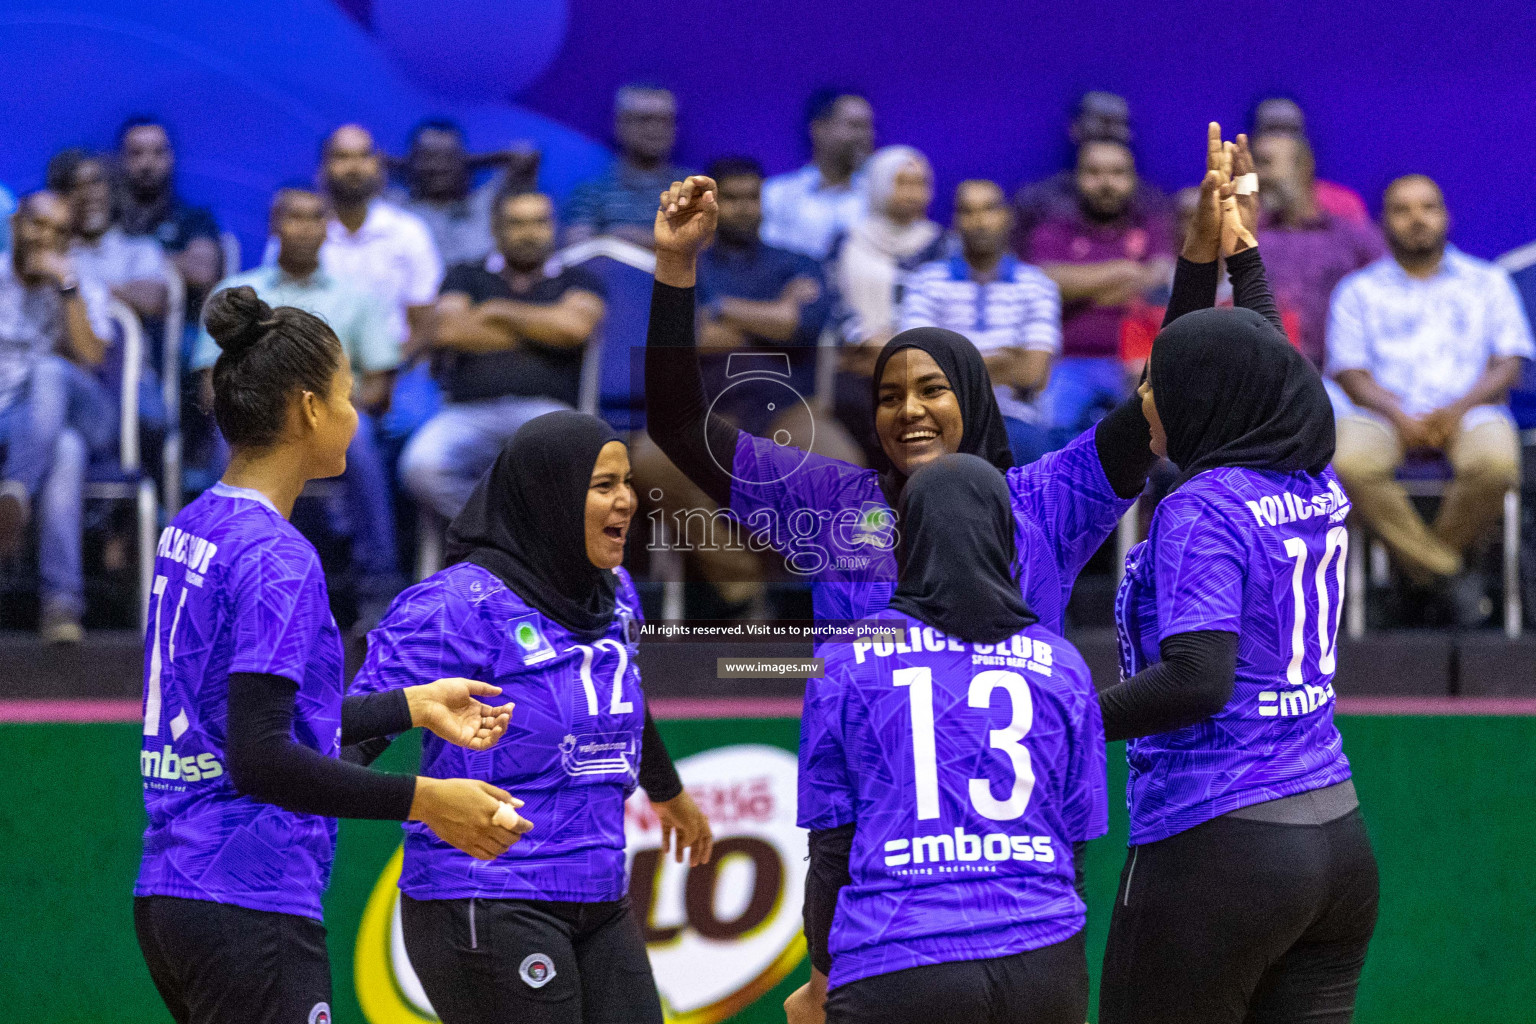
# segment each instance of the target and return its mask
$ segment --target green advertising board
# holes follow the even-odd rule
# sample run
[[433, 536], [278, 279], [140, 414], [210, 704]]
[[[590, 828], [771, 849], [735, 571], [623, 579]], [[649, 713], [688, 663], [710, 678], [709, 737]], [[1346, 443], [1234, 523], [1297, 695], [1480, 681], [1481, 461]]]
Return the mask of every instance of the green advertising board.
[[[1344, 717], [1340, 721], [1382, 872], [1381, 916], [1361, 987], [1356, 1019], [1366, 1024], [1536, 1021], [1536, 820], [1529, 795], [1536, 776], [1536, 717]], [[0, 936], [7, 945], [0, 977], [0, 1020], [37, 1024], [125, 1024], [168, 1021], [140, 959], [133, 933], [131, 889], [138, 862], [143, 815], [136, 763], [141, 730], [134, 724], [0, 725], [0, 774], [10, 790], [0, 813]], [[785, 780], [799, 730], [793, 719], [726, 719], [662, 722], [662, 729], [691, 789], [701, 792], [726, 844], [716, 867], [696, 877], [646, 851], [654, 844], [642, 800], [632, 807], [633, 897], [643, 911], [658, 981], [674, 1021], [782, 1022], [782, 999], [808, 975], [797, 927], [804, 841], [785, 829]], [[390, 866], [399, 846], [399, 827], [388, 823], [344, 822], [327, 908], [336, 1021], [374, 1024], [426, 1020], [390, 956]], [[1111, 833], [1089, 846], [1089, 956], [1096, 975], [1120, 867], [1126, 826], [1123, 801], [1112, 799]], [[408, 771], [419, 748], [407, 739], [387, 754], [382, 767]], [[1110, 751], [1112, 791], [1124, 787], [1124, 761], [1118, 743]]]

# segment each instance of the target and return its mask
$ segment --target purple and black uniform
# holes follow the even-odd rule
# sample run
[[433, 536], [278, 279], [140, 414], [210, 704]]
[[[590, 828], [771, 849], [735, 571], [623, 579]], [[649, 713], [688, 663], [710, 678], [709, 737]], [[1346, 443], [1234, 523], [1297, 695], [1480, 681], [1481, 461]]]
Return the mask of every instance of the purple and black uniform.
[[[877, 472], [740, 433], [737, 439], [730, 507], [748, 528], [758, 532], [787, 557], [790, 567], [812, 579], [813, 609], [817, 620], [857, 622], [883, 611], [895, 589], [896, 565], [891, 543], [894, 516], [881, 491]], [[1061, 450], [1006, 474], [1016, 526], [1021, 591], [1027, 604], [1054, 633], [1062, 631], [1067, 602], [1078, 573], [1108, 537], [1133, 500], [1119, 497], [1108, 481], [1090, 430]]]
[[519, 812], [536, 826], [495, 861], [482, 862], [441, 841], [423, 823], [407, 823], [400, 889], [415, 900], [518, 899], [592, 902], [619, 900], [626, 893], [624, 802], [637, 785], [645, 706], [636, 659], [641, 607], [629, 575], [619, 568], [615, 616], [605, 635], [588, 643], [576, 642], [570, 631], [532, 608], [493, 573], [476, 564], [461, 561], [403, 592], [370, 638], [367, 657], [352, 686], [360, 692], [380, 692], [449, 677], [472, 678], [503, 688], [500, 696], [482, 698], [487, 705], [515, 704], [506, 734], [490, 751], [472, 752], [429, 735], [424, 738], [420, 773], [432, 777], [482, 779], [526, 801]]
[[148, 820], [136, 896], [175, 896], [321, 920], [321, 897], [328, 881], [336, 834], [335, 819], [284, 810], [237, 793], [226, 763], [228, 678], [237, 672], [281, 676], [297, 684], [292, 736], [299, 743], [331, 758], [339, 754], [344, 660], [340, 635], [329, 607], [323, 572], [316, 550], [260, 493], [218, 483], [183, 509], [161, 536], [157, 550], [145, 655], [146, 673], [141, 763]]
[[1157, 841], [1239, 808], [1328, 786], [1350, 779], [1350, 770], [1333, 717], [1335, 668], [1348, 537], [1344, 521], [1350, 504], [1332, 471], [1283, 473], [1230, 467], [1199, 473], [1161, 503], [1153, 517], [1149, 539], [1131, 550], [1117, 602], [1122, 671], [1127, 679], [1159, 659], [1160, 642], [1173, 635], [1210, 630], [1238, 634], [1235, 683], [1231, 698], [1219, 713], [1175, 731], [1133, 738], [1127, 748], [1131, 846]]
[[918, 966], [1001, 957], [1062, 943], [1082, 930], [1086, 909], [1074, 887], [1073, 843], [1102, 836], [1107, 829], [1105, 759], [1102, 728], [1090, 673], [1075, 648], [1043, 625], [1032, 625], [997, 645], [958, 641], [906, 614], [887, 610], [879, 623], [903, 631], [904, 641], [827, 645], [824, 678], [809, 680], [801, 737], [798, 824], [815, 831], [857, 824], [849, 859], [850, 882], [840, 890], [830, 933], [830, 988]]

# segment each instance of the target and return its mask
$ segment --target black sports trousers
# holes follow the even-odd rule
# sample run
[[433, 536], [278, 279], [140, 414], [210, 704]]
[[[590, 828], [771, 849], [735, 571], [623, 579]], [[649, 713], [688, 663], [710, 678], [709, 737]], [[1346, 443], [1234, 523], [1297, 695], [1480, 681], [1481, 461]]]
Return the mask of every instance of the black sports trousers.
[[405, 947], [429, 1000], [445, 1024], [662, 1024], [662, 1011], [641, 932], [627, 899], [592, 903], [495, 899], [418, 900], [400, 895]]
[[1083, 932], [1054, 945], [1003, 957], [921, 966], [868, 977], [837, 987], [827, 994], [826, 1024], [1080, 1024], [1087, 1019], [1089, 983]]
[[1112, 915], [1100, 994], [1099, 1024], [1346, 1024], [1352, 1017], [1356, 991], [1377, 916], [1378, 870], [1359, 808], [1322, 825], [1282, 824], [1222, 816], [1169, 838], [1130, 848]]
[[253, 910], [229, 904], [161, 896], [147, 896], [134, 899], [135, 931], [152, 979], [176, 1024], [331, 1024], [331, 978], [324, 924], [309, 917]]

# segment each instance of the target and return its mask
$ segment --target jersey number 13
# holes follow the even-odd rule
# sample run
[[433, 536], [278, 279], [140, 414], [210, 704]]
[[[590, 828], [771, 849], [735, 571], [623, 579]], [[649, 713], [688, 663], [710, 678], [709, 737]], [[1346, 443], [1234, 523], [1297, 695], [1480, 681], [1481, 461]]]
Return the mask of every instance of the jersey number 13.
[[[1024, 814], [1035, 784], [1030, 752], [1021, 742], [1032, 726], [1033, 712], [1031, 692], [1023, 676], [1011, 670], [993, 669], [980, 672], [971, 679], [968, 692], [968, 707], [983, 709], [990, 707], [994, 689], [1004, 689], [1011, 699], [1012, 715], [1006, 728], [989, 730], [989, 746], [1007, 755], [1015, 777], [1007, 796], [1001, 800], [994, 796], [991, 779], [968, 779], [968, 796], [975, 811], [989, 820], [1002, 821], [1017, 819]], [[897, 669], [892, 674], [893, 686], [908, 687], [918, 820], [939, 818], [940, 809], [933, 702], [932, 671], [928, 666]]]

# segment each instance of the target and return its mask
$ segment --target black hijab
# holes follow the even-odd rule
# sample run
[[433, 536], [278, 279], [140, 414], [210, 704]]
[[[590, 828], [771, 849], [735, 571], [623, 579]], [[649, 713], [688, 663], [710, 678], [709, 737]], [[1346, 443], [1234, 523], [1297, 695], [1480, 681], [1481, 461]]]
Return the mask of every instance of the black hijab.
[[1331, 404], [1318, 372], [1260, 313], [1244, 308], [1213, 308], [1189, 312], [1158, 333], [1152, 351], [1149, 370], [1157, 410], [1167, 437], [1167, 455], [1182, 470], [1181, 482], [1200, 472], [1217, 467], [1233, 466], [1289, 472], [1320, 472], [1331, 461], [1335, 446], [1335, 425]]
[[1039, 620], [1022, 598], [1016, 564], [1015, 526], [1007, 484], [995, 466], [972, 454], [949, 454], [927, 463], [913, 474], [902, 491], [899, 513], [898, 584], [889, 606], [968, 642], [997, 643]]
[[586, 642], [600, 638], [613, 620], [616, 588], [615, 573], [594, 566], [586, 553], [585, 508], [592, 470], [603, 446], [620, 438], [601, 419], [581, 413], [562, 411], [543, 415], [526, 423], [506, 444], [447, 531], [446, 557], [449, 564], [468, 560], [494, 573], [527, 603]]
[[[936, 327], [919, 327], [900, 332], [886, 343], [879, 354], [872, 378], [872, 409], [879, 409], [879, 389], [886, 363], [899, 351], [906, 348], [916, 348], [928, 354], [944, 373], [959, 402], [963, 427], [958, 452], [979, 456], [1001, 471], [1013, 468], [1013, 462], [1003, 418], [997, 403], [991, 378], [981, 354], [969, 340], [959, 333]], [[894, 505], [902, 484], [900, 474], [893, 468], [881, 476], [881, 485], [889, 502]]]

